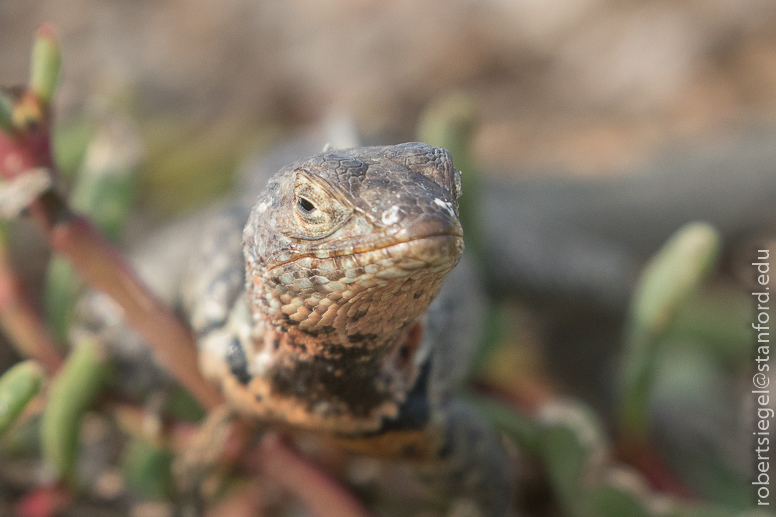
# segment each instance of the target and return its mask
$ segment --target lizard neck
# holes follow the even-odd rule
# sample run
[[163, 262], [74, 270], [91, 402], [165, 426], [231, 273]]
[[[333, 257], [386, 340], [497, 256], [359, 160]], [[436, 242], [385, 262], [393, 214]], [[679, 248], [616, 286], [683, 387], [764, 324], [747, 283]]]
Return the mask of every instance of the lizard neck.
[[419, 320], [392, 334], [366, 337], [358, 343], [340, 341], [337, 334], [313, 335], [296, 327], [288, 328], [264, 323], [262, 337], [256, 341], [258, 363], [273, 395], [297, 400], [308, 408], [312, 413], [329, 415], [335, 418], [342, 415], [352, 418], [371, 421], [371, 425], [378, 425], [383, 417], [394, 417], [416, 380], [422, 356], [428, 355], [421, 350], [423, 323]]
[[[282, 312], [271, 314], [266, 310], [270, 305], [265, 287], [253, 283], [242, 302], [251, 315], [252, 325], [250, 333], [243, 333], [235, 356], [229, 360], [233, 375], [229, 381], [235, 385], [230, 394], [241, 393], [238, 403], [263, 418], [285, 422], [297, 426], [347, 434], [377, 431], [388, 420], [395, 418], [417, 380], [428, 351], [422, 349], [423, 315], [393, 326], [389, 332], [384, 332], [384, 326], [371, 332], [347, 332], [357, 320], [341, 319], [327, 328], [303, 326]], [[353, 305], [342, 304], [341, 311], [353, 313]]]

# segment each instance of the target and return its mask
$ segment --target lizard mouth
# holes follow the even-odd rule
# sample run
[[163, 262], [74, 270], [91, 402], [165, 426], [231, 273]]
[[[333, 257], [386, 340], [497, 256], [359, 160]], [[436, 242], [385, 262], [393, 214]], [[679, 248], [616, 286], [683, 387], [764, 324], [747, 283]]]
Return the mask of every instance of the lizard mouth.
[[396, 242], [382, 246], [355, 248], [353, 255], [361, 257], [370, 253], [389, 256], [387, 258], [396, 259], [401, 264], [409, 265], [409, 262], [419, 268], [422, 263], [427, 266], [456, 265], [464, 249], [463, 236], [449, 233], [442, 233], [415, 237], [402, 242]]
[[424, 266], [439, 266], [447, 264], [453, 267], [460, 260], [464, 247], [463, 235], [459, 233], [437, 233], [411, 237], [403, 240], [398, 240], [395, 235], [372, 241], [348, 244], [338, 247], [313, 250], [292, 250], [291, 255], [287, 260], [272, 262], [267, 265], [269, 269], [283, 266], [306, 258], [323, 260], [350, 257], [360, 265], [365, 266], [371, 263], [386, 259], [397, 260], [408, 265], [413, 269]]
[[397, 226], [369, 239], [362, 236], [350, 236], [333, 242], [310, 245], [295, 243], [276, 255], [268, 263], [268, 269], [275, 268], [307, 258], [320, 260], [353, 258], [358, 264], [363, 266], [386, 259], [391, 259], [398, 262], [405, 261], [409, 262], [422, 261], [434, 266], [446, 263], [454, 266], [459, 260], [464, 248], [462, 228], [458, 219], [451, 214], [426, 214], [407, 224]]

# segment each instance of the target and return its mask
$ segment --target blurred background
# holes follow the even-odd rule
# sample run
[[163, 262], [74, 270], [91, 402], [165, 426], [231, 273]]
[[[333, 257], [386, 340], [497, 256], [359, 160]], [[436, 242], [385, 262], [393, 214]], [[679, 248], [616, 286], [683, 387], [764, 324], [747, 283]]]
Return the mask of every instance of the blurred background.
[[[469, 235], [490, 300], [484, 346], [474, 374], [481, 389], [529, 407], [539, 391], [572, 395], [597, 410], [607, 430], [613, 430], [623, 335], [633, 292], [644, 264], [680, 226], [694, 220], [710, 221], [722, 234], [721, 260], [704, 287], [677, 311], [657, 366], [658, 386], [652, 397], [650, 433], [661, 452], [694, 495], [737, 509], [751, 506], [753, 402], [747, 397], [754, 338], [748, 328], [755, 314], [751, 293], [753, 250], [773, 247], [776, 221], [776, 3], [769, 0], [370, 0], [206, 1], [0, 0], [0, 84], [25, 83], [34, 30], [44, 21], [54, 24], [63, 48], [63, 73], [56, 103], [56, 153], [65, 175], [78, 169], [88, 144], [106, 119], [121, 118], [139, 138], [143, 159], [138, 173], [137, 200], [123, 239], [139, 242], [155, 224], [195, 209], [229, 190], [240, 176], [301, 137], [343, 125], [369, 145], [396, 143], [433, 135], [434, 116], [460, 125], [453, 156], [467, 178]], [[535, 473], [524, 473], [523, 508], [536, 515], [554, 515]], [[21, 261], [34, 285], [48, 259], [32, 237], [16, 236], [29, 256]]]
[[457, 89], [473, 96], [480, 119], [473, 136], [473, 154], [486, 172], [522, 176], [540, 169], [546, 174], [598, 177], [624, 172], [666, 147], [707, 141], [772, 123], [776, 109], [776, 7], [769, 0], [655, 1], [572, 0], [328, 1], [251, 2], [246, 0], [133, 2], [3, 0], [0, 9], [0, 78], [11, 84], [26, 80], [31, 35], [43, 20], [55, 24], [65, 52], [64, 73], [56, 110], [63, 125], [98, 100], [120, 105], [139, 122], [151, 158], [147, 179], [178, 210], [191, 194], [178, 193], [173, 173], [165, 168], [172, 155], [196, 148], [212, 172], [234, 169], [224, 164], [296, 127], [317, 123], [334, 112], [351, 116], [365, 140], [396, 141], [412, 138], [423, 109], [435, 98]]

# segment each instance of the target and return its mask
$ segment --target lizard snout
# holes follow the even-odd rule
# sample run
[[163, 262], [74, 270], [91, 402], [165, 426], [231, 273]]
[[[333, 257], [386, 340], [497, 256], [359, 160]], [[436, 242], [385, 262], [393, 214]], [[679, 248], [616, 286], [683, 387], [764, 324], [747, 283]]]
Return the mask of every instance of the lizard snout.
[[404, 228], [399, 232], [398, 236], [403, 237], [407, 240], [412, 240], [435, 236], [450, 236], [463, 237], [463, 231], [458, 216], [456, 207], [453, 203], [436, 198], [424, 210], [411, 221], [404, 221], [400, 222]]

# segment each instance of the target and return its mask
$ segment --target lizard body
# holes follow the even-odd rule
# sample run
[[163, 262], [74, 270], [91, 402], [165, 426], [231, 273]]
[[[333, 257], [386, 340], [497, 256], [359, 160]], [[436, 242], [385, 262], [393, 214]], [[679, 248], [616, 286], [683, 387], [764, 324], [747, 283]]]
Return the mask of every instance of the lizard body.
[[196, 247], [181, 278], [183, 306], [198, 337], [201, 367], [206, 376], [219, 384], [235, 411], [287, 428], [312, 432], [345, 449], [382, 458], [414, 461], [424, 466], [429, 482], [451, 499], [464, 501], [464, 508], [474, 505], [479, 513], [461, 513], [454, 503], [451, 515], [502, 516], [508, 511], [510, 476], [505, 453], [498, 438], [475, 412], [450, 398], [450, 391], [462, 377], [474, 344], [472, 322], [476, 320], [476, 288], [464, 269], [459, 268], [438, 300], [445, 276], [453, 270], [463, 254], [463, 234], [458, 218], [459, 175], [447, 151], [416, 142], [387, 147], [367, 147], [326, 152], [283, 167], [255, 199], [248, 196], [197, 227]]

